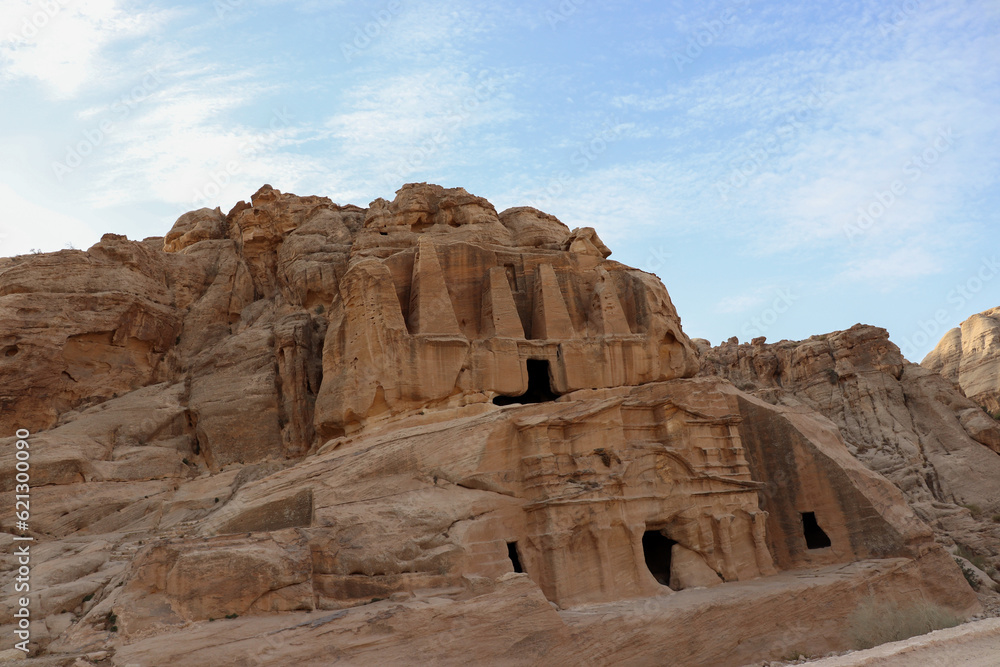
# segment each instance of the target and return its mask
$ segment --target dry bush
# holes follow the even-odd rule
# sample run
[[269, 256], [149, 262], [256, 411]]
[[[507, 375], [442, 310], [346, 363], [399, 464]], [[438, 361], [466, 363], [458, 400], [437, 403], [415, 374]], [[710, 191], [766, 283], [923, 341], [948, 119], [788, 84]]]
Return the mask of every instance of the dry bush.
[[877, 600], [874, 596], [868, 596], [850, 616], [849, 625], [852, 640], [857, 649], [865, 649], [889, 642], [896, 641], [923, 634], [939, 629], [953, 627], [962, 623], [962, 619], [947, 609], [935, 604], [924, 602], [918, 602], [902, 607], [894, 602]]

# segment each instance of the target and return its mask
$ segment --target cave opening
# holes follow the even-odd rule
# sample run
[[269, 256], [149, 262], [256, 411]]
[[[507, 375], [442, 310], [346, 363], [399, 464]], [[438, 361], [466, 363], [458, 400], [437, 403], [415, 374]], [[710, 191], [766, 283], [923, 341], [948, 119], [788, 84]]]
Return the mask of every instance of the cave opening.
[[672, 547], [677, 542], [665, 536], [660, 530], [648, 530], [643, 534], [642, 544], [645, 562], [649, 571], [661, 585], [669, 586], [671, 571], [671, 559]]
[[807, 547], [809, 550], [830, 547], [832, 543], [828, 536], [819, 525], [816, 519], [814, 512], [801, 512], [803, 529]]
[[524, 573], [524, 569], [521, 563], [519, 555], [516, 541], [507, 543], [508, 556], [512, 564], [515, 573]]
[[528, 404], [554, 401], [559, 395], [552, 390], [551, 384], [550, 365], [549, 360], [535, 359], [527, 359], [528, 385], [527, 391], [523, 394], [518, 396], [496, 396], [493, 400], [493, 404], [501, 406], [516, 404]]

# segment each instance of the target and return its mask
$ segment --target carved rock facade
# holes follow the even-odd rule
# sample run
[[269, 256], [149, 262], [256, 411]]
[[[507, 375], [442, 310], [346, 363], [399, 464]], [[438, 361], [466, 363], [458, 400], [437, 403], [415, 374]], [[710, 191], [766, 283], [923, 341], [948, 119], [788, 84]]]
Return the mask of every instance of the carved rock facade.
[[995, 563], [1000, 556], [1000, 527], [991, 518], [1000, 511], [1000, 425], [938, 373], [905, 360], [884, 329], [858, 324], [848, 330], [813, 337], [803, 341], [783, 341], [769, 345], [760, 339], [742, 345], [732, 341], [713, 348], [699, 340], [703, 375], [724, 377], [746, 391], [777, 405], [804, 407], [822, 414], [836, 425], [850, 452], [867, 467], [887, 477], [904, 493], [912, 509], [934, 530], [939, 540], [950, 548], [960, 546]]
[[[165, 238], [133, 242], [109, 235], [90, 250], [0, 260], [2, 427], [32, 430], [32, 531], [39, 543], [36, 650], [71, 661], [91, 651], [109, 650], [112, 664], [328, 664], [331, 660], [399, 662], [420, 647], [428, 661], [448, 664], [508, 656], [515, 662], [640, 663], [674, 657], [733, 665], [801, 650], [820, 652], [848, 647], [847, 613], [868, 591], [903, 603], [915, 595], [965, 616], [980, 608], [959, 570], [893, 484], [852, 457], [851, 435], [800, 402], [775, 405], [715, 377], [696, 377], [700, 359], [656, 276], [616, 263], [593, 229], [571, 229], [531, 207], [502, 211], [461, 189], [415, 184], [365, 209], [263, 189], [227, 214], [205, 208], [182, 216]], [[0, 480], [12, 480], [16, 461], [10, 447], [2, 449]], [[856, 432], [874, 439], [890, 425], [873, 421]], [[15, 608], [4, 602], [0, 630], [10, 631]], [[789, 571], [809, 569], [809, 586]], [[707, 361], [723, 375], [730, 361]], [[0, 521], [14, 533], [9, 512]]]

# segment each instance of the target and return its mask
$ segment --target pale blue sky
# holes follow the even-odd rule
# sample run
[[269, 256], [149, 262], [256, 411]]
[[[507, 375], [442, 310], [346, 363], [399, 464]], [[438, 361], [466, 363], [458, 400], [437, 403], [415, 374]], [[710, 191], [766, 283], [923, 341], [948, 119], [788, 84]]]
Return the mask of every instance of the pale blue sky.
[[316, 194], [363, 206], [413, 180], [463, 187], [503, 208], [529, 204], [556, 215], [571, 227], [594, 226], [619, 261], [658, 273], [672, 295], [688, 334], [718, 342], [729, 337], [801, 338], [863, 322], [886, 327], [909, 359], [920, 360], [945, 330], [975, 312], [1000, 304], [1000, 4], [993, 2], [835, 2], [811, 5], [743, 0], [700, 2], [569, 0], [546, 2], [321, 2], [317, 0], [223, 0], [175, 3], [122, 0], [1, 0], [0, 21], [0, 255], [88, 246], [110, 231], [136, 238], [165, 234], [180, 212], [206, 205], [226, 210], [265, 183], [299, 194]]

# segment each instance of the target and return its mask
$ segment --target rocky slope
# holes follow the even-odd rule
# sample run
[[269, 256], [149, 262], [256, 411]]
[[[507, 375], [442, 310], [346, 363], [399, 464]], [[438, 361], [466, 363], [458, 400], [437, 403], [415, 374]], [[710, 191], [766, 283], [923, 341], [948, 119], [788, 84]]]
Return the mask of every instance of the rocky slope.
[[876, 330], [853, 331], [799, 352], [776, 346], [773, 355], [702, 351], [702, 364], [724, 377], [697, 377], [700, 356], [657, 277], [617, 263], [591, 228], [571, 230], [552, 216], [527, 207], [503, 211], [463, 190], [415, 183], [364, 208], [264, 189], [228, 213], [204, 209], [183, 215], [166, 236], [137, 242], [109, 234], [90, 250], [0, 259], [0, 434], [0, 485], [13, 491], [19, 466], [16, 429], [30, 430], [30, 521], [19, 527], [12, 504], [0, 510], [5, 576], [0, 611], [0, 636], [13, 637], [21, 607], [15, 588], [15, 537], [32, 537], [30, 600], [32, 664], [192, 665], [363, 664], [506, 662], [510, 664], [661, 664], [739, 664], [800, 652], [816, 654], [850, 648], [850, 612], [869, 594], [911, 605], [917, 600], [963, 619], [982, 610], [962, 573], [922, 519], [947, 532], [980, 530], [961, 501], [997, 512], [995, 427], [970, 413], [972, 405], [937, 374], [906, 364]]
[[1000, 416], [1000, 306], [971, 316], [958, 327], [947, 332], [935, 348], [920, 363], [924, 367], [937, 372], [960, 387], [966, 395], [996, 417]]
[[[848, 330], [813, 337], [803, 341], [782, 341], [771, 345], [759, 338], [750, 343], [728, 342], [713, 348], [701, 340], [696, 341], [702, 354], [701, 374], [721, 377], [775, 405], [805, 406], [822, 414], [835, 424], [852, 454], [867, 467], [889, 478], [906, 496], [911, 507], [952, 551], [979, 556], [994, 575], [1000, 562], [1000, 525], [991, 518], [1000, 514], [1000, 424], [938, 373], [905, 360], [884, 329], [859, 324]], [[991, 593], [992, 585], [982, 586], [983, 593]]]

